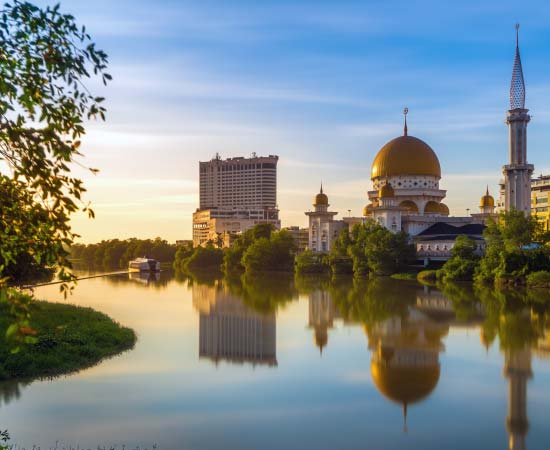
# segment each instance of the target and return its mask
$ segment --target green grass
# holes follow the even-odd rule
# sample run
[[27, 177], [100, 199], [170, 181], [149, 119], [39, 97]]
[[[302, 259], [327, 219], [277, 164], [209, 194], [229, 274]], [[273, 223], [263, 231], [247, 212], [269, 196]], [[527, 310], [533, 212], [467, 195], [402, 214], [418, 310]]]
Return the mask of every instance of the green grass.
[[0, 304], [0, 380], [44, 378], [67, 374], [96, 364], [102, 360], [132, 348], [137, 340], [133, 330], [123, 327], [104, 314], [91, 309], [71, 305], [51, 303], [40, 301], [33, 301], [31, 305], [31, 325], [38, 332], [36, 344], [23, 345], [17, 353], [12, 353], [10, 345], [5, 338], [7, 327], [12, 323], [6, 305]]

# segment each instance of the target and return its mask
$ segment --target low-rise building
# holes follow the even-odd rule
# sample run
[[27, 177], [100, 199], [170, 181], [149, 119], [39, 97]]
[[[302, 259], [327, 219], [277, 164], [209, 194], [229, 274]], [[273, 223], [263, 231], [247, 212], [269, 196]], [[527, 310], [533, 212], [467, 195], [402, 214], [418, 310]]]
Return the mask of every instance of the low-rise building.
[[531, 179], [531, 213], [539, 222], [543, 224], [545, 230], [550, 230], [550, 213], [549, 209], [550, 203], [550, 175], [542, 175], [538, 178]]
[[291, 226], [284, 228], [292, 237], [294, 241], [296, 248], [296, 252], [300, 253], [308, 249], [309, 241], [309, 228], [301, 228], [297, 226]]
[[322, 184], [320, 191], [315, 197], [313, 205], [315, 209], [305, 213], [309, 219], [309, 223], [308, 232], [309, 230], [308, 248], [313, 251], [326, 253], [330, 250], [334, 242], [338, 237], [342, 229], [346, 226], [342, 220], [334, 220], [334, 217], [339, 213], [328, 211], [329, 204], [327, 195], [323, 191]]

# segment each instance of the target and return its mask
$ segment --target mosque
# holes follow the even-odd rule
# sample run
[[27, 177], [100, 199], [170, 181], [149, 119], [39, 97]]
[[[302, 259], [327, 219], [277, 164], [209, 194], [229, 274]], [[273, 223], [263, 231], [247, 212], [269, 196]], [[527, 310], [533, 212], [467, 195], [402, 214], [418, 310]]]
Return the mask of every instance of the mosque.
[[[435, 151], [424, 141], [408, 134], [407, 117], [408, 109], [405, 107], [403, 134], [387, 142], [378, 152], [372, 164], [370, 176], [373, 188], [367, 192], [369, 202], [365, 207], [361, 218], [335, 219], [336, 212], [330, 211], [328, 197], [321, 189], [314, 199], [314, 211], [305, 213], [309, 218], [309, 249], [320, 252], [328, 251], [342, 228], [371, 219], [393, 232], [405, 232], [414, 239], [419, 258], [441, 260], [447, 260], [457, 235], [466, 235], [478, 242], [478, 251], [482, 252], [485, 244], [482, 235], [487, 219], [496, 216], [495, 201], [487, 189], [480, 199], [479, 212], [463, 217], [450, 216], [449, 208], [444, 202], [447, 192], [439, 187], [442, 174], [440, 162]], [[525, 106], [525, 88], [517, 39], [518, 26], [516, 26], [516, 48], [510, 92], [510, 108], [505, 119], [509, 129], [509, 163], [502, 168], [504, 176], [502, 198], [499, 202], [503, 204], [505, 210], [518, 209], [530, 215], [531, 201], [530, 181], [534, 166], [527, 163], [527, 127], [530, 117]]]

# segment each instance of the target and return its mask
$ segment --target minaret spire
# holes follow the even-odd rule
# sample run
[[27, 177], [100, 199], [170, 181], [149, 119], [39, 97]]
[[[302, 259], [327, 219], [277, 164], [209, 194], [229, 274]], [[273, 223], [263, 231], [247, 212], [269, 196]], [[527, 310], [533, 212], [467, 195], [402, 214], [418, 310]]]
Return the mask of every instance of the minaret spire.
[[404, 117], [404, 136], [406, 136], [408, 135], [407, 122], [407, 121], [406, 117], [408, 113], [408, 109], [406, 106], [403, 111]]
[[510, 90], [510, 110], [519, 109], [525, 109], [525, 86], [520, 55], [519, 48], [519, 23], [515, 25], [516, 31], [516, 48]]
[[531, 177], [534, 167], [527, 162], [527, 125], [531, 119], [525, 106], [525, 86], [519, 49], [519, 24], [516, 24], [516, 46], [510, 90], [510, 109], [507, 114], [506, 120], [509, 130], [509, 163], [503, 167], [504, 181], [504, 207], [507, 212], [514, 209], [530, 216], [531, 208]]

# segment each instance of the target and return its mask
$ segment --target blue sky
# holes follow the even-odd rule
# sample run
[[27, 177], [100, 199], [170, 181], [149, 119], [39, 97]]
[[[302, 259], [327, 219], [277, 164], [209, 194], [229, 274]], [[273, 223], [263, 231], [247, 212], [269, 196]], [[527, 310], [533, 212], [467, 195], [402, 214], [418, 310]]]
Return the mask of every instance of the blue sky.
[[198, 204], [198, 160], [209, 160], [217, 151], [224, 157], [255, 153], [279, 155], [279, 205], [284, 226], [306, 224], [303, 212], [307, 211], [322, 179], [333, 210], [359, 215], [370, 187], [370, 165], [379, 147], [402, 132], [402, 108], [409, 106], [409, 133], [427, 141], [439, 156], [443, 172], [442, 187], [448, 189], [447, 201], [453, 215], [463, 215], [466, 208], [475, 209], [487, 183], [494, 196], [507, 153], [507, 130], [504, 124], [515, 44], [514, 23], [521, 22], [520, 45], [527, 90], [526, 105], [531, 111], [528, 158], [538, 173], [550, 171], [548, 144], [550, 140], [550, 3], [542, 1], [515, 2], [377, 1], [124, 1], [62, 1], [62, 9], [74, 14], [110, 56], [110, 70], [115, 80], [106, 89], [96, 88], [107, 97], [108, 122], [90, 124], [84, 147], [87, 163], [102, 170], [98, 176], [86, 179], [98, 219], [92, 222], [78, 216], [73, 223], [86, 242], [103, 238], [160, 235], [170, 240], [191, 236], [191, 213]]

